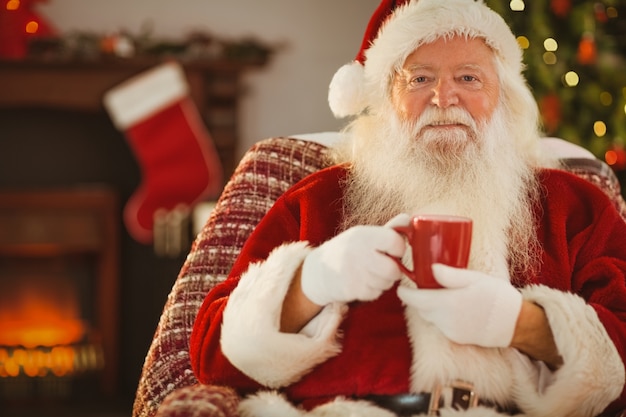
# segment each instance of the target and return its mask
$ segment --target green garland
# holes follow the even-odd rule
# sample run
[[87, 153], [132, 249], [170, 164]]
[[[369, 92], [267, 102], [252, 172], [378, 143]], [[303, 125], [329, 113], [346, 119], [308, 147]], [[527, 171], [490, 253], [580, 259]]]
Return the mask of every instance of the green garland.
[[174, 57], [183, 61], [196, 61], [222, 59], [245, 61], [265, 61], [279, 47], [269, 45], [252, 38], [248, 38], [233, 40], [224, 39], [206, 33], [194, 32], [182, 40], [160, 39], [154, 38], [148, 33], [136, 35], [124, 31], [116, 33], [103, 35], [91, 32], [83, 32], [77, 31], [64, 34], [58, 37], [34, 38], [29, 45], [29, 58], [51, 60], [99, 60], [109, 58], [149, 58]]

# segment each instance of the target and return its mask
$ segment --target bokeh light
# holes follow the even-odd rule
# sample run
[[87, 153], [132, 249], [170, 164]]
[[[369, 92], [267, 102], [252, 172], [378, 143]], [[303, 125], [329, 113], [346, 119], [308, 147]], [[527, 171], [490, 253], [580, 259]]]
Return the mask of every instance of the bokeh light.
[[525, 36], [518, 36], [517, 39], [518, 44], [519, 44], [522, 49], [527, 49], [530, 47], [530, 43], [529, 39]]
[[516, 11], [523, 11], [525, 8], [525, 4], [523, 0], [511, 0], [510, 5], [511, 10]]
[[545, 39], [543, 44], [546, 51], [553, 52], [557, 50], [558, 48], [558, 44], [555, 39], [551, 38], [546, 38], [548, 39]]
[[543, 59], [544, 63], [548, 65], [552, 65], [556, 64], [557, 60], [556, 54], [553, 53], [555, 52], [545, 52], [543, 55]]
[[565, 74], [564, 79], [565, 85], [572, 87], [577, 86], [580, 80], [578, 75], [575, 71], [570, 71]]
[[603, 137], [606, 134], [607, 130], [606, 124], [602, 121], [596, 121], [593, 126], [593, 128], [595, 135], [599, 137]]

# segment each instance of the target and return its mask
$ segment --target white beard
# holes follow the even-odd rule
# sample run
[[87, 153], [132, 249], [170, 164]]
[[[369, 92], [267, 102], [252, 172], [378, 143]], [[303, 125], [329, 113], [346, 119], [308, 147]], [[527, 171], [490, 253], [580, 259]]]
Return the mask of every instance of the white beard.
[[[510, 266], [522, 274], [536, 268], [538, 248], [532, 204], [536, 201], [538, 190], [532, 165], [515, 146], [515, 135], [508, 127], [501, 106], [484, 126], [476, 126], [468, 114], [458, 109], [441, 113], [435, 109], [427, 112], [412, 126], [399, 120], [392, 110], [381, 116], [364, 116], [352, 122], [348, 131], [353, 140], [348, 151], [339, 156], [351, 163], [351, 175], [347, 185], [345, 228], [358, 224], [383, 224], [399, 212], [459, 215], [473, 218], [473, 234], [469, 268], [508, 278]], [[466, 127], [446, 130], [421, 128], [431, 120], [461, 121]]]

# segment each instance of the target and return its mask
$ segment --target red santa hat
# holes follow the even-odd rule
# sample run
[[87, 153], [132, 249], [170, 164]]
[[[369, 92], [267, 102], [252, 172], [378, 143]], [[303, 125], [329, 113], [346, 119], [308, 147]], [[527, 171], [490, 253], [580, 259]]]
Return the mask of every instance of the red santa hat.
[[354, 61], [341, 67], [335, 74], [330, 84], [328, 97], [330, 108], [337, 118], [359, 114], [377, 100], [387, 97], [390, 77], [396, 69], [402, 66], [407, 56], [422, 44], [432, 42], [441, 37], [457, 35], [482, 38], [494, 50], [499, 61], [510, 71], [521, 76], [522, 67], [522, 53], [514, 35], [502, 17], [486, 6], [482, 0], [383, 0], [369, 21], [359, 52]]

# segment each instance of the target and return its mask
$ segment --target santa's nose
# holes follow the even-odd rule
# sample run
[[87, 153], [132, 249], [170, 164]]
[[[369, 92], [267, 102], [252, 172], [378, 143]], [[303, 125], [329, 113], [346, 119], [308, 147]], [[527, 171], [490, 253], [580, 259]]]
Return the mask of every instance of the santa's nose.
[[443, 79], [440, 79], [436, 85], [433, 89], [433, 94], [431, 102], [435, 105], [441, 108], [447, 108], [454, 105], [458, 104], [458, 97], [456, 87], [452, 81]]

